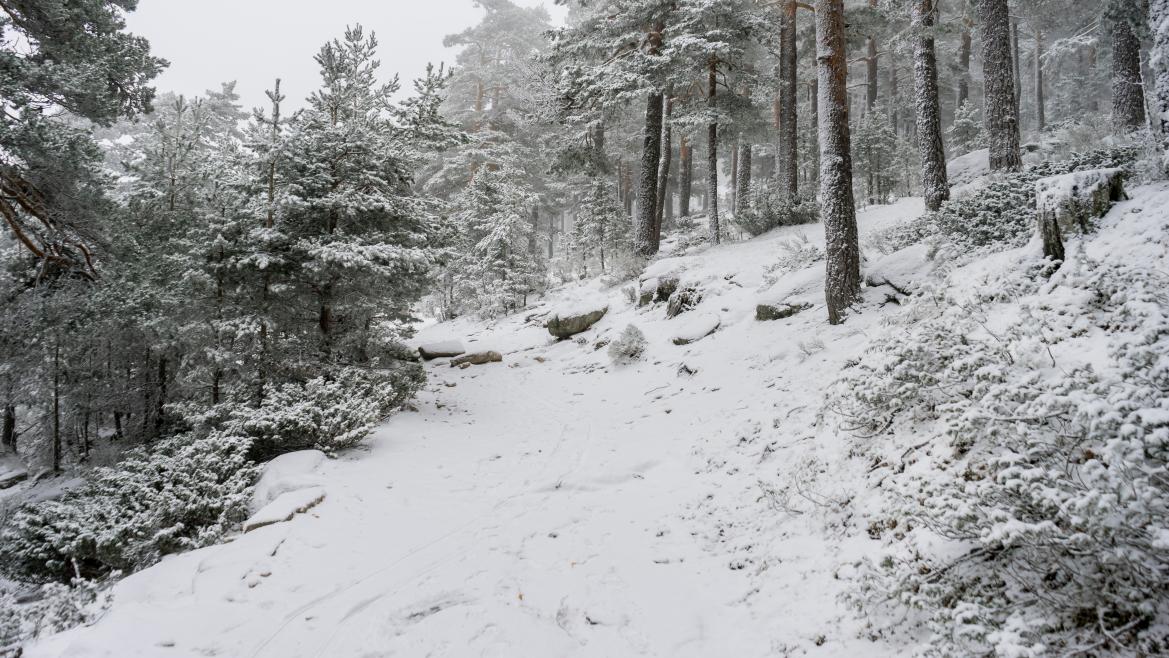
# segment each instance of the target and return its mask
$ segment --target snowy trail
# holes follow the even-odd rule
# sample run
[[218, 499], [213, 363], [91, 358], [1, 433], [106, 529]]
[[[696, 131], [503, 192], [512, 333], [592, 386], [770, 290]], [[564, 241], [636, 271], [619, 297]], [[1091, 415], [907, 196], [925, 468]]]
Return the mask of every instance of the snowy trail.
[[[819, 307], [787, 321], [760, 323], [752, 316], [764, 267], [775, 257], [776, 241], [804, 234], [818, 242], [817, 227], [799, 227], [683, 259], [709, 292], [699, 310], [720, 314], [723, 326], [713, 335], [685, 348], [669, 344], [678, 322], [666, 320], [661, 308], [620, 308], [621, 292], [610, 291], [612, 311], [582, 342], [554, 340], [520, 315], [489, 326], [465, 320], [427, 328], [424, 340], [459, 337], [471, 348], [503, 351], [505, 362], [459, 370], [434, 361], [416, 411], [402, 412], [379, 429], [362, 448], [319, 467], [327, 498], [304, 515], [239, 536], [233, 542], [173, 557], [118, 584], [112, 609], [94, 625], [50, 638], [25, 653], [33, 657], [169, 657], [312, 658], [392, 656], [657, 656], [888, 655], [889, 648], [856, 639], [836, 599], [842, 551], [865, 550], [852, 536], [826, 534], [815, 516], [779, 508], [760, 492], [763, 480], [783, 479], [821, 458], [841, 461], [838, 447], [808, 441], [820, 390], [858, 349], [881, 313], [866, 312], [844, 327], [826, 327]], [[591, 341], [617, 333], [632, 321], [651, 339], [647, 361], [616, 369]], [[870, 229], [917, 211], [914, 205], [890, 207], [868, 223]], [[678, 375], [682, 362], [698, 374]]]

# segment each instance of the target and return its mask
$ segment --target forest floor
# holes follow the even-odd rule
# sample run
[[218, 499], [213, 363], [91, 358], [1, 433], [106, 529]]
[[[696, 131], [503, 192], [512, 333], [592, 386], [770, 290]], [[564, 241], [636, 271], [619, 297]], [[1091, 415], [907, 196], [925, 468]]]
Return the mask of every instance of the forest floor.
[[[705, 294], [697, 308], [667, 321], [663, 304], [638, 308], [616, 287], [603, 289], [596, 280], [563, 289], [522, 314], [494, 322], [463, 320], [426, 327], [418, 342], [458, 339], [471, 351], [500, 350], [504, 362], [457, 370], [442, 360], [429, 363], [429, 385], [410, 410], [393, 417], [359, 449], [322, 462], [307, 478], [326, 492], [322, 503], [288, 521], [253, 530], [225, 544], [172, 557], [117, 584], [112, 608], [96, 623], [42, 641], [25, 656], [166, 657], [582, 656], [743, 657], [785, 655], [894, 656], [900, 647], [864, 639], [860, 623], [840, 602], [842, 565], [871, 549], [864, 522], [846, 515], [847, 483], [819, 492], [811, 472], [830, 462], [836, 475], [856, 468], [860, 488], [865, 464], [847, 458], [848, 444], [821, 427], [822, 391], [861, 350], [892, 305], [888, 286], [868, 287], [857, 312], [843, 326], [829, 327], [822, 301], [823, 262], [813, 263], [768, 288], [763, 277], [790, 240], [823, 245], [822, 227], [812, 224], [667, 259], [655, 271], [675, 270]], [[578, 340], [555, 341], [539, 323], [554, 306], [578, 297], [607, 299], [609, 314]], [[649, 338], [647, 357], [638, 364], [615, 367], [596, 341], [615, 337], [632, 322]], [[923, 249], [913, 248], [866, 264], [866, 274], [913, 277], [928, 265]], [[921, 201], [909, 199], [860, 213], [861, 236], [921, 213]], [[792, 318], [762, 323], [754, 318], [756, 302], [791, 297], [815, 305]], [[689, 346], [671, 344], [680, 327], [716, 317], [719, 330]]]

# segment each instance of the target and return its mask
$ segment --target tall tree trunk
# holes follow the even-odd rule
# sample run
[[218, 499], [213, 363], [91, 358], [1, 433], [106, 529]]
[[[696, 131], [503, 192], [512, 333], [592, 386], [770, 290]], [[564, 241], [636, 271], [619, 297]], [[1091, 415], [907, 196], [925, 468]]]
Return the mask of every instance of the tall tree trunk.
[[739, 146], [740, 146], [737, 139], [731, 148], [730, 167], [729, 172], [730, 180], [729, 199], [728, 208], [733, 212], [737, 206], [738, 178]]
[[679, 206], [678, 217], [688, 217], [691, 211], [690, 207], [691, 203], [693, 175], [693, 152], [688, 135], [683, 135], [680, 142], [679, 153], [679, 164], [680, 168], [679, 181]]
[[1017, 107], [1014, 95], [1014, 78], [1012, 74], [1011, 35], [1007, 0], [978, 0], [979, 17], [982, 23], [982, 48], [985, 85], [985, 122], [990, 150], [990, 169], [995, 170], [1018, 171], [1022, 167]]
[[779, 71], [780, 75], [779, 106], [780, 112], [778, 129], [779, 137], [779, 150], [777, 160], [777, 167], [780, 192], [793, 202], [798, 193], [797, 102], [797, 22], [796, 18], [797, 6], [795, 0], [787, 0], [781, 10], [780, 35], [780, 54]]
[[1149, 0], [1149, 29], [1154, 38], [1150, 58], [1150, 63], [1153, 69], [1155, 83], [1154, 88], [1153, 109], [1154, 128], [1159, 131], [1162, 142], [1169, 137], [1169, 30], [1162, 30], [1161, 26], [1169, 20], [1169, 0]]
[[663, 115], [663, 94], [659, 92], [648, 94], [644, 125], [640, 180], [637, 197], [637, 215], [635, 226], [634, 248], [636, 253], [642, 256], [651, 256], [658, 251], [658, 245], [655, 239], [655, 218], [659, 161], [661, 156]]
[[[713, 121], [708, 124], [708, 145], [707, 160], [708, 172], [707, 209], [710, 239], [713, 244], [718, 244], [721, 238], [718, 211], [718, 123]], [[711, 58], [708, 63], [708, 106], [713, 114], [717, 107], [717, 60]]]
[[750, 189], [752, 173], [752, 144], [744, 142], [739, 148], [738, 169], [736, 180], [737, 186], [735, 212], [737, 217], [750, 209]]
[[0, 432], [0, 448], [15, 454], [17, 451], [17, 439], [15, 430], [16, 422], [15, 407], [10, 404], [4, 406], [3, 413], [2, 432]]
[[673, 157], [672, 136], [672, 131], [669, 121], [672, 114], [673, 104], [673, 91], [671, 85], [665, 93], [661, 139], [661, 155], [658, 166], [654, 223], [654, 243], [660, 245], [661, 234], [668, 194], [670, 166]]
[[52, 457], [52, 468], [55, 473], [60, 472], [62, 463], [62, 445], [60, 407], [60, 338], [58, 334], [55, 339], [54, 345], [53, 362], [52, 397], [51, 441]]
[[900, 124], [899, 110], [900, 102], [897, 57], [890, 57], [889, 70], [889, 114], [890, 124], [895, 135], [900, 135]]
[[1039, 29], [1035, 29], [1033, 33], [1035, 44], [1034, 78], [1037, 129], [1040, 133], [1045, 129], [1046, 125], [1043, 62], [1043, 34]]
[[969, 18], [963, 17], [958, 54], [958, 78], [956, 102], [955, 108], [960, 108], [969, 98], [970, 69], [972, 44], [971, 22]]
[[1013, 95], [1017, 113], [1022, 106], [1021, 57], [1019, 42], [1018, 22], [1010, 22], [1011, 28], [1011, 57], [1013, 76]]
[[949, 191], [941, 123], [935, 43], [932, 31], [936, 21], [937, 11], [935, 0], [915, 0], [913, 9], [914, 45], [914, 68], [917, 134], [922, 171], [922, 177], [926, 208], [936, 211], [949, 196]]
[[819, 83], [820, 161], [820, 184], [819, 199], [826, 237], [826, 269], [825, 292], [830, 324], [843, 322], [845, 309], [858, 298], [860, 291], [860, 263], [857, 226], [853, 193], [851, 148], [848, 116], [847, 69], [843, 0], [816, 0], [817, 62]]
[[1113, 122], [1117, 130], [1128, 131], [1139, 129], [1145, 122], [1145, 111], [1143, 87], [1141, 80], [1140, 43], [1130, 23], [1122, 17], [1114, 21], [1112, 28], [1113, 50], [1113, 69], [1112, 94]]
[[867, 51], [865, 60], [866, 64], [866, 112], [872, 112], [878, 100], [878, 48], [874, 37], [868, 36], [866, 40]]

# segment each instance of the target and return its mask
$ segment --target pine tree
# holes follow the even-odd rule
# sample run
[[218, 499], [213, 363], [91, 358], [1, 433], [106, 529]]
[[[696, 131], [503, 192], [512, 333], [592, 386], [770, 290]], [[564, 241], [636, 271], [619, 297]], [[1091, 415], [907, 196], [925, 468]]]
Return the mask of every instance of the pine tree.
[[949, 131], [949, 149], [953, 155], [960, 156], [985, 146], [982, 123], [978, 115], [978, 107], [969, 102], [965, 102], [956, 108], [953, 122]]
[[1016, 171], [1022, 168], [1017, 104], [1011, 50], [1011, 30], [1007, 0], [978, 0], [978, 11], [982, 26], [982, 55], [985, 83], [985, 117], [987, 137], [990, 147], [990, 165], [992, 170]]
[[1112, 41], [1112, 103], [1113, 123], [1118, 131], [1128, 132], [1141, 128], [1146, 122], [1144, 87], [1141, 76], [1141, 48], [1138, 32], [1142, 23], [1141, 8], [1137, 3], [1131, 3], [1120, 0], [1112, 0], [1105, 13], [1105, 22], [1110, 25]]
[[819, 201], [825, 229], [827, 272], [824, 284], [830, 324], [843, 323], [845, 309], [857, 299], [860, 293], [860, 258], [852, 179], [852, 163], [847, 100], [847, 68], [843, 0], [816, 0], [816, 26], [819, 93], [820, 155], [820, 188]]
[[1163, 142], [1169, 137], [1169, 0], [1149, 0], [1149, 26], [1153, 41], [1150, 64], [1154, 72], [1154, 99], [1152, 105], [1154, 109], [1154, 125], [1161, 132], [1160, 137]]
[[949, 197], [949, 191], [939, 103], [938, 79], [933, 30], [936, 20], [937, 9], [933, 0], [915, 0], [913, 7], [914, 47], [914, 74], [917, 135], [922, 169], [922, 184], [927, 210], [937, 210]]

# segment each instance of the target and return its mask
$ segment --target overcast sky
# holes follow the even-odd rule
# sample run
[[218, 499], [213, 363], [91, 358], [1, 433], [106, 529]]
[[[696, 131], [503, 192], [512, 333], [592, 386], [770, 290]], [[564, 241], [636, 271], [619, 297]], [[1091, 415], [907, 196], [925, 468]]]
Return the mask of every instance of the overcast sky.
[[[443, 48], [442, 37], [477, 23], [483, 12], [467, 0], [140, 0], [138, 10], [129, 16], [130, 31], [150, 39], [154, 53], [171, 61], [171, 67], [156, 80], [159, 92], [170, 91], [195, 96], [234, 78], [246, 109], [267, 104], [264, 93], [278, 76], [289, 101], [297, 106], [318, 85], [318, 69], [312, 57], [326, 41], [342, 36], [347, 25], [359, 24], [377, 33], [382, 70], [387, 78], [400, 72], [404, 89], [410, 89], [410, 80], [423, 74], [427, 62], [453, 62], [455, 51]], [[524, 6], [546, 5], [556, 22], [565, 12], [548, 0], [514, 0]]]

